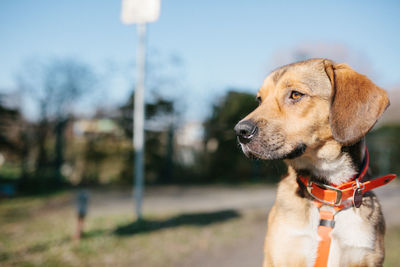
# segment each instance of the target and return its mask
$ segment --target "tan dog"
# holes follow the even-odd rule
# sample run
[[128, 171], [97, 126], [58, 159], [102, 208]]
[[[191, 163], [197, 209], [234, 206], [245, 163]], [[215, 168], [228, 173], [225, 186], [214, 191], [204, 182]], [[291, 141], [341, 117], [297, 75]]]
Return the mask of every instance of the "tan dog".
[[[318, 209], [313, 204], [313, 199], [298, 181], [299, 175], [306, 175], [321, 183], [339, 185], [351, 179], [359, 173], [365, 156], [365, 147], [364, 136], [372, 128], [389, 104], [386, 92], [370, 81], [367, 77], [356, 72], [346, 64], [337, 64], [327, 59], [312, 59], [281, 67], [273, 72], [267, 77], [257, 95], [260, 105], [251, 113], [236, 125], [235, 129], [243, 151], [247, 156], [265, 159], [284, 159], [288, 166], [288, 174], [279, 184], [275, 203], [269, 214], [268, 227], [265, 243], [264, 267], [271, 266], [285, 267], [298, 266], [314, 266], [319, 239], [317, 232], [320, 217]], [[373, 192], [365, 193], [360, 208], [351, 207], [336, 214], [335, 219], [336, 223], [331, 234], [331, 242], [328, 266], [382, 266], [384, 255], [384, 239], [385, 225], [380, 205]]]

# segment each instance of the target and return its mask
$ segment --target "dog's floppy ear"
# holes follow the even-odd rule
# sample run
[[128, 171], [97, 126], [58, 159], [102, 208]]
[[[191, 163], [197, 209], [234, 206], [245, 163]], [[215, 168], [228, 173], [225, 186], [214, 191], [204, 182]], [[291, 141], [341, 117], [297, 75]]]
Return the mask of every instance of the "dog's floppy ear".
[[360, 140], [375, 124], [389, 105], [389, 100], [385, 91], [377, 86], [365, 76], [356, 72], [346, 64], [335, 64], [331, 61], [325, 59], [324, 63], [326, 72], [331, 81], [332, 87], [332, 96], [330, 112], [330, 124], [334, 138], [343, 145], [350, 145]]

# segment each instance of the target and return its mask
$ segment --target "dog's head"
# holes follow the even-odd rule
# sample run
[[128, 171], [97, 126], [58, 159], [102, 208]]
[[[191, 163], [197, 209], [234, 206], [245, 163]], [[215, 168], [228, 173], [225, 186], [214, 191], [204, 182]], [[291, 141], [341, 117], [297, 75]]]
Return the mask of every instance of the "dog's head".
[[316, 151], [328, 143], [334, 143], [338, 148], [356, 143], [372, 128], [389, 104], [386, 92], [377, 86], [365, 76], [356, 72], [346, 64], [338, 64], [326, 59], [313, 59], [284, 66], [272, 72], [265, 80], [257, 95], [259, 106], [236, 125], [235, 130], [244, 153], [248, 156], [264, 159], [275, 159], [294, 158], [299, 156], [308, 150]]

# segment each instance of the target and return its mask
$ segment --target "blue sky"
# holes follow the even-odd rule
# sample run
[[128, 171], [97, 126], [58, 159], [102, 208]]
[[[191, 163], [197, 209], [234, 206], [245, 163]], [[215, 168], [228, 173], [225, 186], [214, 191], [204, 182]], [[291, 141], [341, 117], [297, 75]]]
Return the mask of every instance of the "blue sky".
[[[376, 82], [383, 87], [388, 89], [400, 84], [399, 68], [400, 56], [400, 5], [398, 1], [252, 1], [184, 1], [164, 0], [162, 4], [160, 20], [149, 26], [148, 41], [151, 53], [156, 52], [166, 58], [178, 54], [184, 63], [181, 72], [188, 90], [185, 90], [187, 106], [191, 106], [192, 113], [198, 113], [214, 96], [223, 94], [228, 87], [245, 88], [255, 93], [267, 73], [279, 64], [291, 59], [294, 51], [300, 47], [307, 47], [309, 54], [329, 57], [340, 55], [335, 60], [348, 60], [351, 65], [353, 60], [358, 68], [370, 70]], [[136, 47], [136, 31], [134, 26], [123, 25], [120, 21], [120, 1], [79, 1], [75, 0], [63, 1], [37, 0], [1, 0], [0, 7], [0, 87], [4, 91], [14, 88], [15, 76], [28, 58], [76, 57], [90, 64], [95, 68], [101, 68], [111, 62], [122, 65], [134, 60]], [[127, 82], [115, 82], [108, 94], [112, 103], [124, 101], [130, 89]], [[335, 47], [343, 52], [334, 53]]]

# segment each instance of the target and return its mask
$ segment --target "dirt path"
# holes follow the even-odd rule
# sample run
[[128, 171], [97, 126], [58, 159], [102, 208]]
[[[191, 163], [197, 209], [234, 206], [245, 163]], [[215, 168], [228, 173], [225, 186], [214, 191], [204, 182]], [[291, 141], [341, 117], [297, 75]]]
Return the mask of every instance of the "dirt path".
[[[268, 211], [274, 202], [276, 191], [275, 187], [263, 185], [255, 186], [175, 186], [157, 187], [147, 188], [143, 208], [144, 214], [176, 213], [210, 211], [228, 209], [242, 210], [245, 209], [262, 209]], [[95, 191], [90, 193], [90, 213], [95, 215], [107, 213], [121, 213], [123, 212], [132, 213], [134, 208], [134, 201], [130, 189], [123, 190], [107, 191], [106, 197], [103, 191]], [[400, 214], [399, 210], [400, 196], [400, 182], [394, 181], [388, 185], [374, 190], [383, 206], [383, 210], [386, 220], [388, 226], [400, 224]]]
[[[146, 214], [177, 213], [211, 211], [229, 209], [241, 210], [244, 209], [267, 209], [273, 202], [275, 198], [275, 187], [264, 185], [248, 186], [175, 186], [153, 187], [146, 189], [143, 205], [143, 212]], [[134, 201], [130, 189], [125, 190], [107, 191], [94, 191], [90, 193], [90, 213], [96, 215], [107, 213], [120, 213], [127, 212], [132, 213], [134, 208]]]

